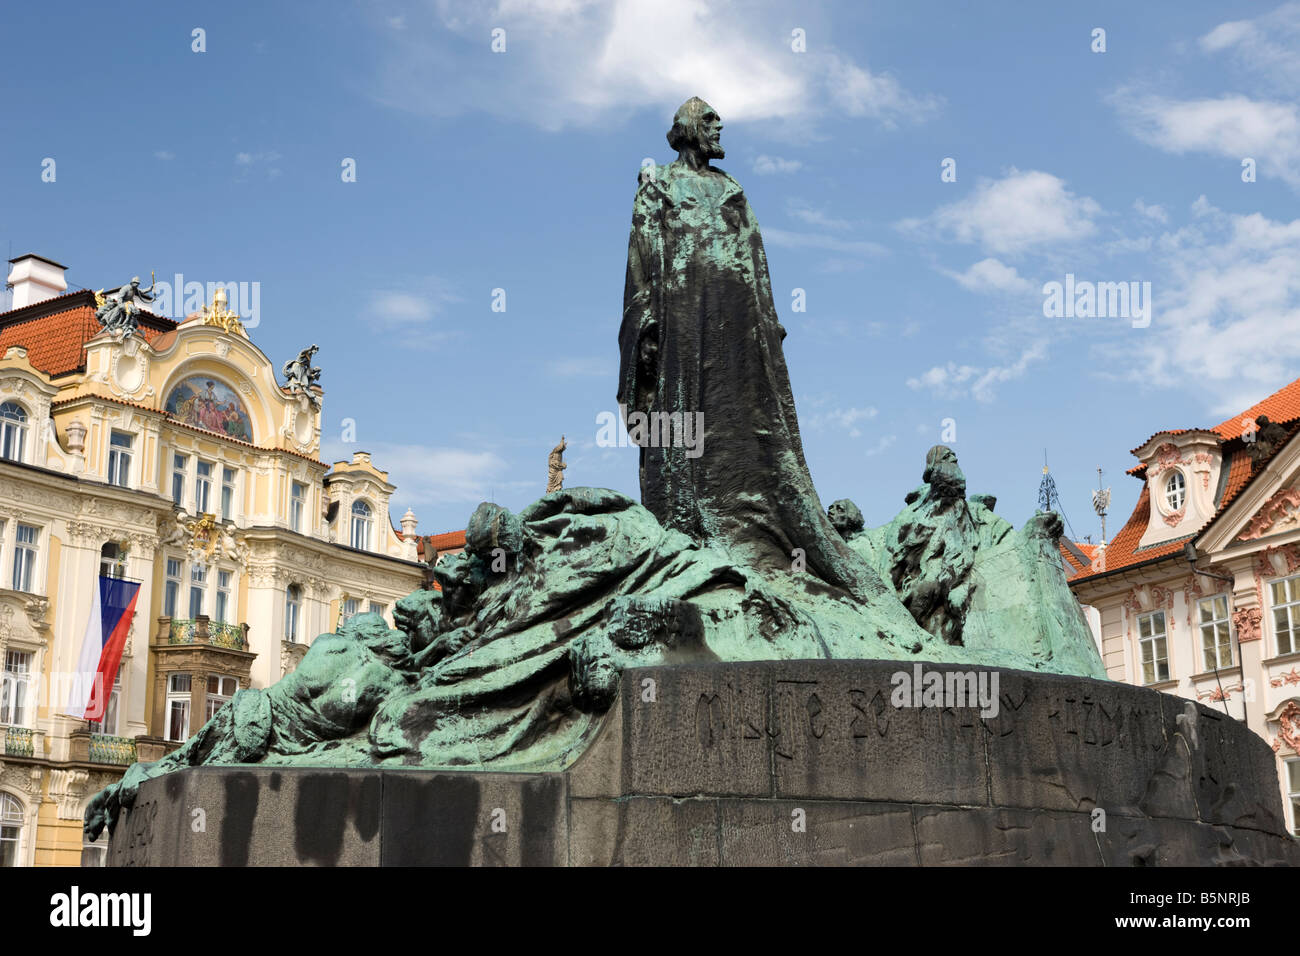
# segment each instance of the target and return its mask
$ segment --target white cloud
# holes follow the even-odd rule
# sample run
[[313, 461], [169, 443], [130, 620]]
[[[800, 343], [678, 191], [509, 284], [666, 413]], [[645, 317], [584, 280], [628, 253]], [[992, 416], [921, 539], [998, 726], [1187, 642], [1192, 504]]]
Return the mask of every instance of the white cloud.
[[[806, 428], [819, 431], [830, 429], [836, 429], [844, 432], [851, 438], [862, 437], [858, 424], [875, 418], [878, 414], [878, 409], [868, 406], [859, 408], [848, 408], [838, 407], [822, 411], [818, 410], [802, 415], [801, 420]], [[824, 404], [825, 400], [814, 399], [806, 401], [815, 409]]]
[[910, 388], [930, 390], [938, 398], [961, 398], [969, 395], [979, 402], [990, 403], [995, 397], [996, 386], [1022, 376], [1030, 363], [1044, 359], [1047, 354], [1046, 343], [1037, 342], [1024, 349], [1016, 360], [1009, 365], [981, 367], [950, 362], [945, 365], [933, 367], [917, 377], [908, 379], [906, 383]]
[[776, 156], [760, 155], [753, 161], [752, 166], [755, 173], [761, 175], [766, 175], [792, 173], [800, 169], [803, 165], [801, 161], [788, 159]]
[[1300, 3], [1286, 3], [1255, 19], [1231, 21], [1220, 24], [1200, 38], [1199, 45], [1202, 51], [1210, 55], [1227, 54], [1244, 71], [1276, 89], [1293, 93], [1300, 90], [1300, 58], [1296, 55], [1300, 46]]
[[1240, 411], [1270, 391], [1294, 379], [1300, 366], [1300, 219], [1278, 222], [1258, 213], [1243, 215], [1222, 212], [1202, 197], [1193, 204], [1195, 223], [1161, 236], [1153, 253], [1157, 272], [1152, 283], [1156, 301], [1151, 329], [1140, 335], [1136, 330], [1112, 351], [1109, 364], [1133, 380], [1160, 387], [1191, 387], [1225, 415]]
[[451, 447], [387, 442], [344, 443], [336, 441], [326, 441], [323, 450], [326, 461], [350, 460], [352, 453], [363, 449], [370, 452], [374, 466], [389, 473], [389, 479], [399, 489], [393, 498], [394, 518], [408, 505], [418, 513], [420, 505], [466, 504], [466, 520], [473, 507], [494, 493], [498, 495], [522, 483], [505, 480], [512, 473], [506, 462], [494, 452]]
[[952, 278], [965, 288], [975, 292], [990, 292], [1021, 293], [1029, 291], [1034, 286], [1028, 280], [1020, 276], [1015, 268], [1004, 264], [997, 259], [990, 257], [975, 263], [963, 273], [944, 270], [945, 274]]
[[375, 327], [386, 330], [422, 331], [450, 304], [462, 301], [439, 276], [430, 276], [410, 281], [404, 289], [376, 290], [370, 293], [368, 300], [362, 307], [361, 314]]
[[166, 150], [159, 150], [154, 152], [155, 159], [156, 158], [163, 161], [169, 161], [175, 158], [175, 154], [173, 152]]
[[1157, 221], [1161, 223], [1167, 223], [1169, 218], [1165, 209], [1159, 205], [1147, 205], [1140, 197], [1134, 201], [1134, 210], [1143, 216]]
[[901, 230], [922, 237], [935, 235], [966, 243], [975, 243], [994, 253], [1015, 254], [1039, 246], [1086, 238], [1096, 230], [1094, 219], [1102, 209], [1092, 198], [1076, 196], [1067, 189], [1063, 180], [1046, 172], [1031, 170], [1022, 172], [1013, 167], [1001, 180], [980, 180], [971, 196], [939, 208], [927, 218], [901, 220], [897, 225]]
[[884, 436], [871, 448], [864, 453], [868, 456], [873, 456], [883, 452], [895, 444], [897, 436], [892, 434]]
[[254, 153], [248, 152], [238, 152], [235, 156], [234, 163], [238, 171], [237, 179], [242, 180], [246, 179], [251, 172], [257, 169], [265, 170], [267, 177], [272, 178], [278, 177], [282, 172], [277, 163], [282, 157], [277, 151], [263, 151]]
[[1122, 90], [1111, 98], [1113, 103], [1135, 137], [1157, 148], [1176, 154], [1196, 152], [1238, 160], [1248, 157], [1256, 159], [1261, 172], [1279, 177], [1294, 187], [1300, 186], [1300, 115], [1295, 104], [1251, 99], [1239, 94], [1191, 100], [1180, 100], [1154, 95], [1135, 95]]
[[829, 235], [795, 232], [774, 228], [764, 228], [763, 233], [764, 240], [767, 245], [789, 248], [814, 248], [857, 256], [874, 256], [888, 254], [888, 248], [876, 242], [848, 240]]
[[[374, 94], [385, 105], [440, 117], [478, 110], [556, 130], [572, 126], [598, 126], [642, 108], [673, 109], [692, 94], [706, 98], [727, 122], [778, 119], [804, 127], [825, 111], [873, 118], [886, 125], [926, 117], [940, 106], [937, 97], [909, 93], [897, 78], [848, 60], [823, 38], [798, 55], [792, 53], [788, 10], [773, 0], [759, 3], [725, 0], [500, 0], [493, 4], [461, 0], [433, 0], [434, 24], [397, 32], [388, 27], [392, 17], [409, 14], [409, 21], [429, 24], [428, 4], [422, 0], [394, 0], [376, 5], [373, 23], [383, 49]], [[491, 53], [491, 30], [505, 30], [505, 53]]]
[[789, 215], [810, 225], [822, 228], [837, 230], [842, 230], [850, 228], [852, 224], [849, 220], [836, 218], [829, 215], [822, 210], [813, 208], [803, 201], [796, 199], [790, 199], [787, 203], [787, 211]]

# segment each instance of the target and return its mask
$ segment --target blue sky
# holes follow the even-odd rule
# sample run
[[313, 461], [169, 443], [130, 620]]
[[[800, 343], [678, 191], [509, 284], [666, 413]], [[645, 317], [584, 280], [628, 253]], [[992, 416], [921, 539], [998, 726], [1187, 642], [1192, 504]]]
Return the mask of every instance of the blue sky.
[[[0, 237], [11, 255], [32, 251], [68, 264], [71, 284], [99, 289], [137, 275], [261, 283], [260, 323], [252, 336], [277, 365], [314, 341], [324, 372], [327, 458], [367, 449], [398, 487], [393, 514], [413, 506], [425, 534], [460, 527], [483, 498], [518, 509], [544, 492], [547, 453], [563, 432], [569, 439], [567, 482], [637, 493], [635, 448], [597, 448], [597, 415], [613, 408], [627, 237], [637, 172], [643, 158], [673, 160], [664, 137], [676, 105], [698, 93], [723, 116], [724, 168], [743, 184], [763, 230], [807, 456], [823, 503], [851, 496], [872, 525], [888, 521], [919, 479], [925, 453], [951, 418], [970, 491], [996, 493], [999, 512], [1019, 525], [1034, 509], [1045, 448], [1075, 533], [1098, 535], [1088, 498], [1100, 466], [1116, 490], [1112, 534], [1138, 497], [1129, 450], [1163, 427], [1210, 426], [1300, 375], [1300, 4], [1134, 3], [723, 3], [710, 0], [508, 0], [488, 2], [9, 4], [3, 14]], [[1155, 308], [1147, 329], [1122, 318], [1045, 318], [1043, 285], [1069, 275], [1092, 282], [1150, 282]], [[343, 418], [355, 419], [357, 444], [343, 443]], [[956, 182], [940, 181], [943, 159], [956, 160]], [[341, 181], [343, 159], [356, 160], [356, 183]], [[56, 182], [41, 181], [44, 158], [56, 160]], [[1242, 182], [1244, 157], [1255, 159], [1256, 182]], [[1092, 52], [1094, 28], [1105, 29], [1106, 52]], [[505, 52], [492, 52], [492, 29], [505, 30]], [[506, 312], [491, 310], [495, 288], [506, 290]], [[192, 51], [194, 28], [205, 30], [206, 52]], [[792, 312], [793, 290], [804, 289], [806, 312]]]

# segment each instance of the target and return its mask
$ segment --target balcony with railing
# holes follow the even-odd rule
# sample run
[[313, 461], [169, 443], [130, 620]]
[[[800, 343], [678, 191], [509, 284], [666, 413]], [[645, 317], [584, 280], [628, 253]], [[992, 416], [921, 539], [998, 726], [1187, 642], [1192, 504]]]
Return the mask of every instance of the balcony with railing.
[[33, 729], [14, 726], [9, 726], [4, 729], [4, 742], [3, 755], [14, 757], [35, 757], [35, 737]]
[[[251, 664], [257, 655], [251, 649], [249, 638], [250, 627], [245, 623], [224, 623], [201, 615], [191, 619], [158, 617], [158, 629], [150, 646], [153, 676], [153, 704], [148, 723], [151, 734], [160, 739], [168, 735], [169, 703], [173, 675], [183, 675], [191, 697], [191, 729], [196, 731], [201, 723], [195, 716], [206, 714], [209, 678], [232, 678], [238, 687], [250, 687]], [[140, 751], [139, 760], [145, 760], [144, 752]]]
[[181, 619], [177, 618], [165, 619], [168, 623], [164, 642], [168, 645], [182, 645], [205, 644], [231, 650], [248, 651], [247, 633], [249, 625], [212, 621], [204, 615], [194, 619]]
[[136, 739], [95, 733], [91, 733], [89, 741], [89, 760], [93, 763], [117, 765], [129, 765], [137, 761]]

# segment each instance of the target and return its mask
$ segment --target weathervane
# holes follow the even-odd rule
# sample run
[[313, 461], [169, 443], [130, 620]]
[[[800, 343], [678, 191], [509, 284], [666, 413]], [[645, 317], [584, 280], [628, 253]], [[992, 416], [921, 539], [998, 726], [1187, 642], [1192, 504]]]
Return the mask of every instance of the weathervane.
[[1106, 541], [1105, 521], [1110, 502], [1111, 492], [1109, 487], [1102, 489], [1102, 471], [1100, 466], [1097, 470], [1098, 478], [1098, 489], [1092, 492], [1093, 509], [1101, 519], [1101, 542], [1104, 547]]

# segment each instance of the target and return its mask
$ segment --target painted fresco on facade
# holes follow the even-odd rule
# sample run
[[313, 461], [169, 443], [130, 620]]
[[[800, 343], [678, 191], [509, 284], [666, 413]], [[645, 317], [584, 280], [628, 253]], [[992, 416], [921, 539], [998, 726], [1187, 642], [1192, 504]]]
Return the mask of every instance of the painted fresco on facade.
[[197, 427], [250, 443], [253, 439], [250, 417], [241, 400], [230, 387], [219, 381], [205, 376], [192, 376], [178, 383], [171, 391], [165, 403], [165, 410], [181, 423]]

